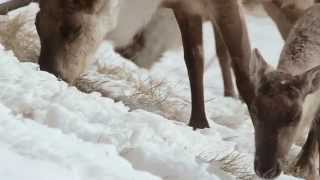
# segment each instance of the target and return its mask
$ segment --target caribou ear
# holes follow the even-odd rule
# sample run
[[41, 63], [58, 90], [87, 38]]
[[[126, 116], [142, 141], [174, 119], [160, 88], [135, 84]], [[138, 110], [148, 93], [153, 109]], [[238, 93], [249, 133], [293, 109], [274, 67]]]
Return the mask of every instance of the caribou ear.
[[298, 82], [298, 87], [302, 92], [305, 96], [312, 93], [316, 91], [320, 88], [320, 66], [317, 66], [300, 75], [297, 75]]
[[269, 70], [271, 69], [271, 66], [269, 66], [261, 54], [258, 49], [254, 49], [252, 53], [249, 68], [250, 78], [256, 88], [258, 84], [268, 71]]

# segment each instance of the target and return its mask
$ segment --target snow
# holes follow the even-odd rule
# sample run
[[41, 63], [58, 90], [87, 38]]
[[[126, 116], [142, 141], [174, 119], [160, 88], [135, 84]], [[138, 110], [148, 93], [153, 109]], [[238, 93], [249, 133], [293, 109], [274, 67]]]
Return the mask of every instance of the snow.
[[[209, 144], [221, 145], [220, 149], [214, 149], [218, 155], [232, 151], [233, 143], [224, 142], [218, 137], [213, 136], [210, 138], [193, 131], [189, 127], [166, 120], [159, 116], [141, 110], [129, 112], [127, 108], [120, 103], [115, 103], [110, 99], [100, 97], [96, 94], [83, 94], [72, 87], [68, 87], [64, 82], [58, 81], [51, 75], [37, 70], [36, 65], [29, 63], [20, 63], [12, 56], [5, 52], [1, 52], [0, 70], [1, 84], [1, 120], [0, 142], [4, 143], [12, 151], [22, 156], [32, 159], [54, 162], [64, 168], [62, 172], [72, 171], [80, 179], [158, 179], [149, 175], [143, 174], [137, 170], [133, 171], [131, 165], [137, 169], [151, 172], [157, 176], [178, 179], [219, 179], [205, 171], [206, 164], [197, 162], [195, 158], [196, 153], [203, 149]], [[125, 175], [118, 171], [125, 171]], [[130, 165], [125, 159], [131, 161]], [[136, 157], [141, 161], [135, 161]]]
[[[11, 180], [31, 179], [40, 180], [149, 180], [236, 180], [238, 174], [231, 174], [224, 171], [222, 159], [232, 154], [242, 156], [235, 163], [252, 174], [252, 162], [254, 150], [253, 131], [246, 107], [240, 101], [222, 96], [222, 82], [219, 68], [213, 52], [211, 26], [205, 23], [206, 36], [205, 41], [207, 71], [205, 77], [206, 106], [211, 128], [203, 130], [194, 131], [185, 124], [189, 115], [190, 103], [185, 103], [187, 107], [179, 109], [182, 115], [176, 117], [169, 113], [159, 111], [178, 108], [168, 107], [159, 110], [157, 104], [151, 107], [139, 106], [133, 110], [124, 97], [134, 96], [137, 78], [148, 84], [147, 78], [165, 82], [165, 91], [170, 91], [168, 101], [172, 102], [189, 101], [189, 86], [183, 59], [182, 51], [168, 51], [156, 65], [149, 71], [138, 67], [122, 58], [112, 50], [112, 46], [108, 41], [102, 44], [96, 56], [97, 61], [88, 71], [86, 78], [98, 81], [107, 92], [109, 97], [102, 97], [100, 93], [95, 92], [87, 94], [67, 85], [50, 74], [40, 71], [37, 64], [26, 62], [19, 62], [12, 52], [5, 50], [0, 44], [0, 161], [5, 163], [0, 165], [0, 179]], [[248, 17], [249, 27], [253, 47], [258, 47], [272, 64], [276, 65], [278, 56], [283, 43], [277, 31], [269, 19]], [[111, 68], [119, 68], [121, 72], [106, 74]], [[283, 175], [279, 180], [295, 180], [296, 178]], [[122, 101], [116, 102], [111, 97]]]
[[[13, 157], [4, 162], [9, 162], [5, 169], [1, 168], [1, 177], [5, 179], [18, 179], [19, 177], [23, 179], [98, 179], [144, 179], [142, 178], [155, 180], [160, 179], [146, 173], [133, 170], [132, 166], [117, 153], [114, 146], [110, 145], [97, 145], [83, 141], [71, 135], [67, 136], [59, 130], [55, 129], [45, 128], [32, 120], [16, 117], [5, 106], [1, 105], [1, 140], [1, 146], [4, 153], [10, 155], [5, 157]], [[21, 167], [23, 173], [16, 175], [17, 164]], [[128, 174], [122, 174], [124, 170]]]

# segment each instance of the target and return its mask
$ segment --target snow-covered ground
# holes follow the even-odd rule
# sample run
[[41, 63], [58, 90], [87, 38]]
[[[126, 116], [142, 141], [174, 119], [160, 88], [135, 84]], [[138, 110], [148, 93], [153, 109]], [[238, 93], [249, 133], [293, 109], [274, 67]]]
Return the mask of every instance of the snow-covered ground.
[[[0, 164], [0, 180], [7, 180], [58, 180], [182, 180], [215, 180], [252, 179], [252, 162], [254, 150], [253, 130], [245, 105], [238, 100], [222, 97], [222, 82], [218, 63], [215, 58], [212, 33], [209, 25], [205, 24], [206, 63], [208, 67], [206, 71], [205, 86], [207, 115], [210, 119], [211, 129], [194, 131], [186, 125], [190, 106], [189, 86], [183, 59], [182, 51], [168, 51], [163, 57], [150, 71], [141, 69], [117, 55], [108, 41], [102, 44], [96, 56], [97, 61], [90, 69], [85, 78], [95, 81], [107, 91], [105, 95], [122, 101], [116, 102], [112, 99], [95, 92], [89, 94], [83, 93], [61, 81], [57, 80], [53, 75], [40, 71], [36, 64], [26, 62], [22, 63], [11, 52], [6, 50], [0, 45], [0, 161], [5, 163]], [[258, 47], [271, 63], [275, 65], [283, 43], [272, 22], [266, 18], [260, 18], [248, 17], [250, 34], [253, 47]], [[139, 88], [150, 85], [152, 78], [152, 82], [165, 82], [160, 88], [161, 92], [152, 93], [152, 99], [154, 94], [158, 95], [155, 99], [161, 99], [165, 91], [165, 101], [171, 103], [166, 104], [159, 109], [159, 103], [153, 104], [146, 99], [135, 100]], [[171, 109], [177, 109], [172, 102], [182, 102], [186, 107], [173, 111], [182, 114], [177, 116], [167, 112]], [[282, 175], [279, 180], [294, 180], [295, 178]]]

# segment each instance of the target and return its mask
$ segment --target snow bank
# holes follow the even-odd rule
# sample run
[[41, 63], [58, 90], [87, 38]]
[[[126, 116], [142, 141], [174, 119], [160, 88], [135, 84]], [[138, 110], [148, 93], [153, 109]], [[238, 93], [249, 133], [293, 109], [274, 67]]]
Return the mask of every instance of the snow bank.
[[121, 179], [138, 177], [133, 179], [153, 179], [138, 171], [130, 169], [129, 163], [119, 156], [118, 152], [125, 158], [130, 161], [133, 167], [142, 171], [147, 171], [162, 178], [169, 179], [218, 179], [215, 175], [207, 173], [207, 163], [197, 161], [196, 156], [206, 150], [210, 150], [214, 154], [223, 156], [232, 151], [233, 143], [223, 142], [219, 136], [207, 137], [182, 124], [167, 120], [161, 117], [141, 110], [128, 113], [128, 108], [119, 103], [114, 103], [112, 99], [102, 98], [97, 94], [84, 94], [58, 80], [53, 76], [47, 73], [39, 71], [36, 65], [29, 63], [20, 63], [11, 55], [6, 52], [0, 51], [0, 89], [2, 89], [0, 96], [1, 108], [1, 135], [0, 142], [6, 144], [9, 149], [30, 159], [39, 159], [56, 163], [77, 176], [81, 179]]

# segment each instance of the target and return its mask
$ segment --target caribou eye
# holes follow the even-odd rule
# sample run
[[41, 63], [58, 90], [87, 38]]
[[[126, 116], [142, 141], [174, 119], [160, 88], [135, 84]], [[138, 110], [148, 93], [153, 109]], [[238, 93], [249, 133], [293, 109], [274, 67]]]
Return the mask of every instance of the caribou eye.
[[294, 86], [290, 85], [288, 87], [287, 85], [286, 91], [287, 89], [287, 93], [290, 98], [295, 98], [299, 97], [299, 93], [300, 95], [299, 90], [299, 89]]

